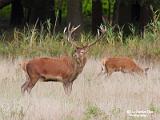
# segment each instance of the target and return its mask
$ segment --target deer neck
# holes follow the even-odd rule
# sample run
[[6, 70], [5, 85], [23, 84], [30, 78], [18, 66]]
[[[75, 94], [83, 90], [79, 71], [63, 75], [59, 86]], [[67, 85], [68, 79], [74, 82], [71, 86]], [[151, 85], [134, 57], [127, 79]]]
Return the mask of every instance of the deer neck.
[[77, 58], [73, 57], [75, 64], [75, 66], [77, 73], [81, 73], [83, 69], [83, 68], [85, 65], [87, 60], [86, 56], [81, 56], [83, 57]]

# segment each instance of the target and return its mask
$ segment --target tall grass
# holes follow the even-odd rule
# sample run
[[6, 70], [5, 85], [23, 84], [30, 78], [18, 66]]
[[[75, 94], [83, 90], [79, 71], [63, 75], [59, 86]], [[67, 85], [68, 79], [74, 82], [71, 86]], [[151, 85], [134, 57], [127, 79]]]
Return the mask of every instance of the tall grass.
[[[74, 48], [69, 44], [62, 33], [58, 33], [56, 34], [51, 32], [50, 29], [50, 24], [48, 23], [47, 25], [47, 29], [44, 29], [44, 26], [37, 30], [35, 26], [31, 27], [26, 27], [22, 30], [16, 29], [14, 29], [14, 31], [10, 33], [4, 33], [0, 38], [0, 54], [7, 56], [15, 57], [20, 56], [55, 56], [63, 54], [71, 54]], [[157, 60], [160, 58], [160, 35], [159, 37], [160, 31], [160, 23], [158, 20], [155, 22], [151, 23], [144, 33], [144, 38], [139, 37], [141, 36], [136, 35], [133, 26], [130, 27], [131, 31], [132, 31], [132, 35], [128, 36], [129, 37], [124, 38], [122, 29], [119, 29], [119, 31], [115, 33], [113, 30], [113, 27], [107, 26], [107, 31], [105, 37], [101, 40], [94, 46], [90, 49], [89, 56], [127, 56], [146, 59], [146, 58], [150, 59]], [[95, 40], [96, 40], [97, 36], [92, 36], [91, 34], [87, 33], [82, 33], [79, 39], [75, 39], [76, 42], [81, 45], [84, 45]]]

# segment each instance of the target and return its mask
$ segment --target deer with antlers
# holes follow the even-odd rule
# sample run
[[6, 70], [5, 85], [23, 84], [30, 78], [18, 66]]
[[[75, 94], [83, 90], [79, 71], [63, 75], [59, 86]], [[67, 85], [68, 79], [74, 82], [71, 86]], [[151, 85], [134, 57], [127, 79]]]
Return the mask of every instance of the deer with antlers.
[[[78, 76], [82, 71], [85, 65], [87, 60], [86, 55], [90, 47], [97, 43], [102, 37], [100, 37], [104, 35], [99, 35], [99, 37], [93, 42], [84, 46], [80, 47], [72, 40], [72, 34], [79, 26], [70, 28], [70, 25], [64, 29], [64, 32], [67, 36], [67, 41], [72, 44], [75, 49], [74, 53], [70, 56], [52, 57], [53, 58], [45, 57], [37, 58], [24, 62], [21, 64], [22, 68], [27, 74], [28, 75], [27, 79], [23, 85], [21, 86], [21, 90], [23, 94], [26, 90], [29, 94], [31, 91], [31, 90], [35, 85], [39, 79], [43, 79], [41, 80], [45, 82], [51, 81], [55, 81], [63, 83], [64, 90], [67, 95], [71, 95], [70, 94], [72, 90], [72, 86], [73, 82]], [[103, 33], [104, 33], [106, 29], [104, 29], [106, 28], [101, 26], [100, 29], [102, 34]]]
[[132, 74], [135, 73], [139, 75], [147, 75], [147, 72], [149, 68], [147, 68], [143, 69], [134, 62], [131, 58], [127, 57], [111, 57], [107, 58], [103, 58], [101, 62], [102, 64], [102, 69], [100, 74], [99, 72], [99, 76], [101, 73], [107, 73], [108, 77], [109, 76], [114, 72], [118, 72], [119, 71], [123, 73], [128, 73]]

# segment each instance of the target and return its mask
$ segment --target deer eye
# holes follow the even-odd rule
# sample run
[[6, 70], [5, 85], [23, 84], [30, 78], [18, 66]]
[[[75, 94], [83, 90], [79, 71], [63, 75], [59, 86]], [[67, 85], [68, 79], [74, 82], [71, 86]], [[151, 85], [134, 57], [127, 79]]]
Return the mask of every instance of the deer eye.
[[85, 51], [83, 50], [81, 51], [80, 52], [81, 55], [85, 53]]

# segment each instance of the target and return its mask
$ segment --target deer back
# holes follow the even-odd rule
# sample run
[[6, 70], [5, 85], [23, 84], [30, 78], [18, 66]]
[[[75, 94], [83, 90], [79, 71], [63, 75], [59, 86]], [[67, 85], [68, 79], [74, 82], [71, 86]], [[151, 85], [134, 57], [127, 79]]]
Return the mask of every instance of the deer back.
[[69, 79], [74, 72], [75, 70], [75, 65], [73, 61], [72, 63], [72, 59], [68, 57], [69, 58], [37, 58], [29, 61], [27, 65], [26, 66], [27, 72], [29, 75], [34, 74], [38, 75], [37, 74], [41, 77], [48, 79], [51, 79], [57, 77], [61, 77], [62, 80]]
[[101, 62], [104, 62], [102, 63], [106, 68], [110, 69], [114, 69], [118, 71], [131, 72], [143, 73], [143, 69], [138, 66], [131, 58], [125, 57], [115, 57], [111, 58], [107, 58]]

